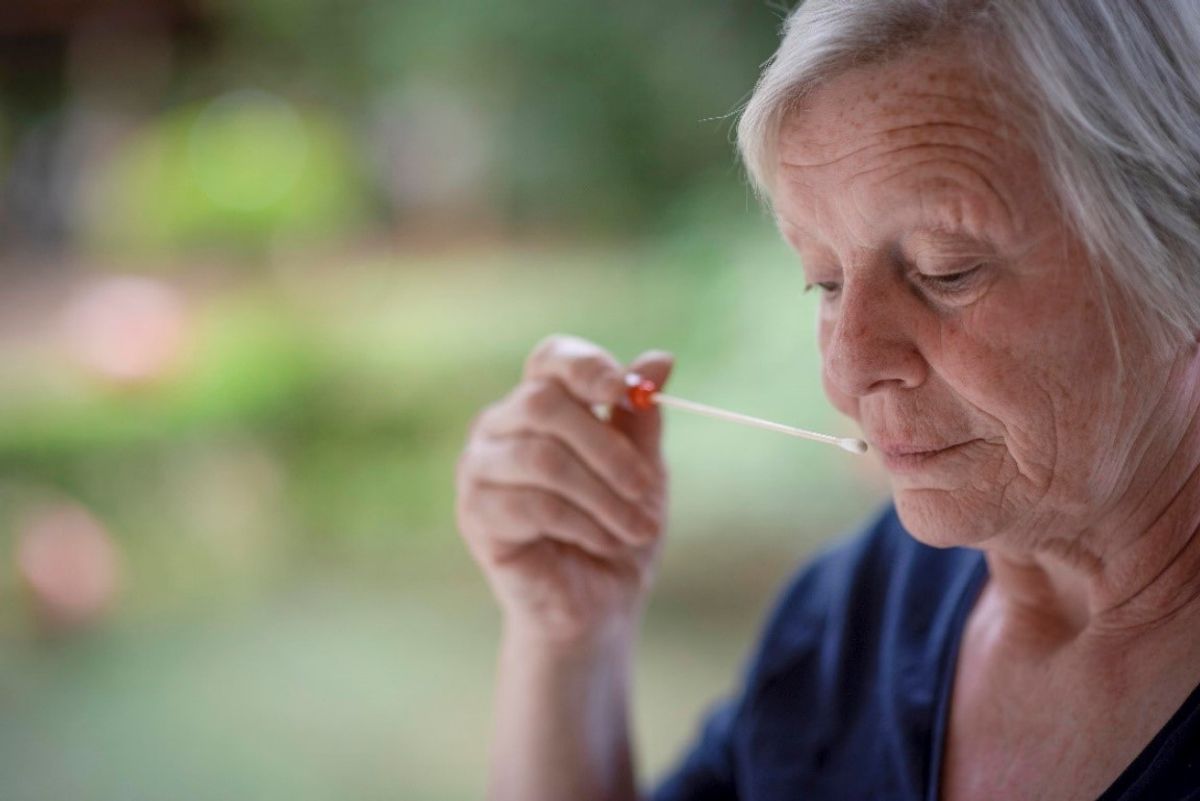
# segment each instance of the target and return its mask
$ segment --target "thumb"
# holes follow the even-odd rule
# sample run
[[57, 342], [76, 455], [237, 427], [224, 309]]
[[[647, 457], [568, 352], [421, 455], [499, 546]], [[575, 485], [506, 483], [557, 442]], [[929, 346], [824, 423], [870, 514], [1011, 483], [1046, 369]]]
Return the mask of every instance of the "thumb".
[[[611, 419], [613, 425], [628, 436], [638, 450], [646, 456], [656, 460], [660, 457], [660, 443], [662, 428], [662, 417], [660, 408], [656, 405], [646, 410], [629, 409], [615, 403], [612, 408]], [[670, 375], [675, 360], [671, 353], [659, 350], [652, 350], [643, 353], [631, 362], [627, 369], [651, 381], [660, 388], [664, 386]]]

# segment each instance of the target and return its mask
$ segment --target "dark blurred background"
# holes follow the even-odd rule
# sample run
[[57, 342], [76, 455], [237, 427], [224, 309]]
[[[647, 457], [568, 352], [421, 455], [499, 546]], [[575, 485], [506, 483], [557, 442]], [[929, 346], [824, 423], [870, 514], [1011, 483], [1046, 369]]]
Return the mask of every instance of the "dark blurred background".
[[[678, 357], [671, 389], [683, 396], [811, 428], [850, 433], [820, 394], [811, 298], [801, 295], [802, 274], [749, 190], [731, 145], [734, 114], [772, 50], [786, 6], [761, 0], [433, 2], [429, 0], [44, 0], [0, 4], [0, 799], [468, 799], [482, 796], [498, 616], [453, 527], [453, 468], [471, 416], [514, 386], [526, 351], [556, 330], [592, 338], [626, 361], [647, 348], [668, 348]], [[635, 724], [645, 775], [660, 773], [689, 738], [705, 705], [731, 687], [776, 586], [818, 544], [863, 516], [885, 493], [872, 463], [822, 446], [669, 411], [666, 446], [673, 473], [671, 532], [639, 651]]]

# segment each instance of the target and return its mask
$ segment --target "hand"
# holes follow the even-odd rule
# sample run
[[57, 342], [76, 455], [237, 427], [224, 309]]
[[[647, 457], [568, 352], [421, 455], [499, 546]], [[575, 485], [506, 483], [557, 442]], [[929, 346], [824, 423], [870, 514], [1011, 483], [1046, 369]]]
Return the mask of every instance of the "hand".
[[[665, 529], [667, 473], [661, 452], [661, 416], [658, 408], [636, 412], [616, 405], [627, 391], [623, 376], [632, 370], [663, 386], [672, 368], [672, 355], [657, 350], [644, 353], [626, 368], [599, 346], [574, 336], [552, 335], [537, 345], [526, 361], [523, 380], [506, 396], [475, 417], [456, 471], [458, 527], [489, 582], [511, 629], [548, 641], [571, 643], [634, 629], [650, 585]], [[613, 404], [610, 422], [598, 419], [590, 409], [595, 404]]]

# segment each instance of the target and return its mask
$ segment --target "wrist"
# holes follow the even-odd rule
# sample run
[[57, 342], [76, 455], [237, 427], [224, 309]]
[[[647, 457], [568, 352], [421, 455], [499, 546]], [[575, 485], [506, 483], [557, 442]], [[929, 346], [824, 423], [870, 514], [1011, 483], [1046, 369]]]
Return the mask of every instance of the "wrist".
[[505, 621], [499, 656], [495, 730], [493, 737], [491, 796], [496, 799], [597, 799], [634, 798], [635, 780], [628, 723], [632, 665], [633, 626], [614, 625], [576, 637], [548, 636], [542, 629], [525, 627], [518, 621]]
[[502, 628], [502, 648], [528, 655], [536, 655], [558, 661], [590, 660], [606, 655], [626, 655], [631, 652], [638, 630], [638, 620], [616, 619], [584, 628], [572, 628], [568, 629], [542, 626], [517, 619], [505, 618]]

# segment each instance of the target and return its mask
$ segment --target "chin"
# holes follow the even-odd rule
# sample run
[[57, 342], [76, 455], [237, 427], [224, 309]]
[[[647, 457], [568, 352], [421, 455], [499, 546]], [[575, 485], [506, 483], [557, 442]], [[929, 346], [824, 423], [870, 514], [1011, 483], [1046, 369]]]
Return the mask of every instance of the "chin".
[[971, 503], [961, 491], [933, 489], [904, 489], [896, 488], [893, 495], [899, 518], [906, 530], [916, 539], [924, 544], [937, 548], [958, 547], [977, 547], [992, 536], [1002, 526], [995, 518], [996, 508], [994, 504]]

